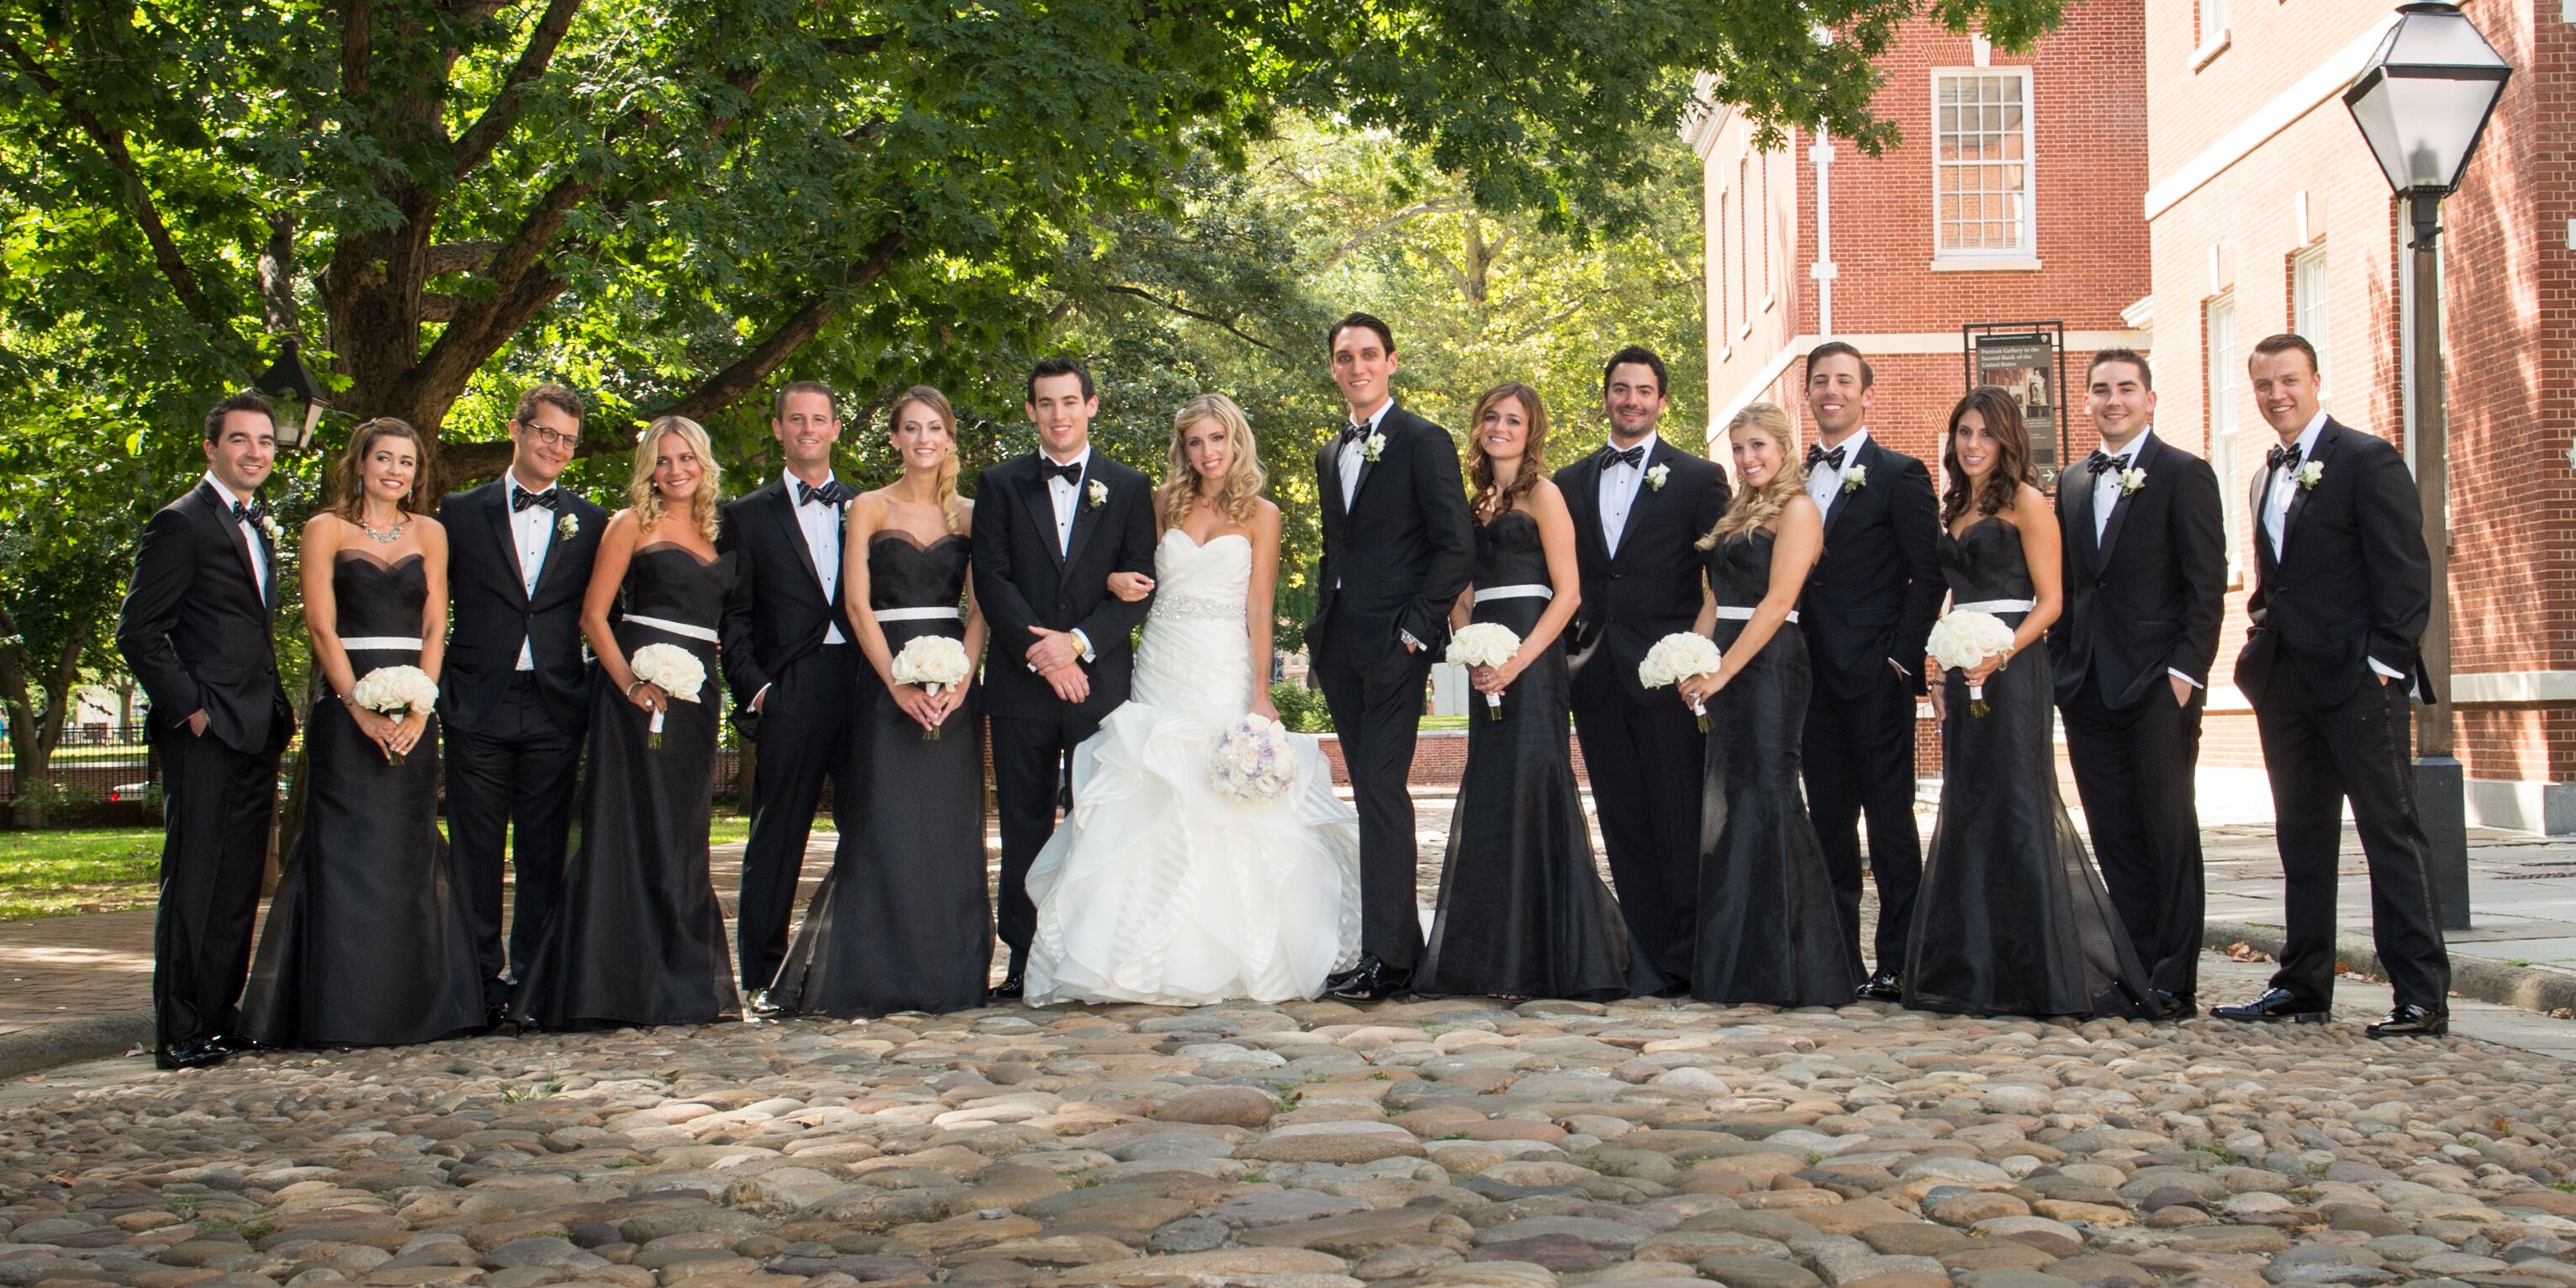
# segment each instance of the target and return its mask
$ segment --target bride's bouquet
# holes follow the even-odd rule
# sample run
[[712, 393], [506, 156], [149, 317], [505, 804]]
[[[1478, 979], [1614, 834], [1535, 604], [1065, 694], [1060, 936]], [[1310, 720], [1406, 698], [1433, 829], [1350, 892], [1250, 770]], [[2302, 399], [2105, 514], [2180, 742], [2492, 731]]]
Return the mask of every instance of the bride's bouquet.
[[[1521, 637], [1507, 627], [1494, 623], [1472, 623], [1457, 630], [1449, 641], [1445, 661], [1470, 667], [1499, 667], [1509, 662], [1522, 644]], [[1500, 720], [1501, 693], [1489, 693], [1485, 695], [1489, 710], [1489, 719]]]
[[[2011, 651], [2015, 633], [2000, 619], [1986, 612], [1954, 611], [1937, 620], [1927, 640], [1927, 649], [1940, 668], [1971, 670], [1993, 656]], [[1991, 710], [1982, 697], [1982, 684], [1970, 685], [1971, 716], [1982, 717]]]
[[[920, 685], [935, 699], [946, 687], [964, 683], [972, 673], [972, 663], [959, 639], [932, 633], [908, 641], [892, 662], [892, 674], [896, 683]], [[937, 740], [941, 733], [940, 726], [933, 725], [925, 729], [922, 740]]]
[[[1662, 637], [1650, 649], [1639, 665], [1639, 684], [1648, 689], [1678, 685], [1681, 681], [1697, 676], [1717, 673], [1721, 666], [1722, 654], [1712, 638], [1692, 632], [1677, 632]], [[1699, 730], [1704, 733], [1710, 731], [1711, 723], [1703, 702], [1693, 702], [1692, 707]]]
[[[425, 713], [433, 710], [438, 694], [437, 684], [421, 668], [405, 665], [377, 668], [358, 680], [353, 687], [350, 700], [353, 705], [399, 720], [415, 712]], [[399, 765], [403, 763], [402, 753], [387, 751], [389, 763]]]
[[[656, 643], [637, 648], [628, 661], [636, 679], [653, 684], [673, 700], [697, 703], [706, 680], [705, 667], [691, 651], [678, 646]], [[652, 713], [648, 728], [647, 747], [658, 749], [661, 744], [665, 712], [658, 709]]]
[[1255, 714], [1248, 714], [1227, 727], [1220, 735], [1208, 769], [1211, 785], [1222, 796], [1249, 804], [1276, 799], [1295, 781], [1297, 768], [1289, 732], [1283, 723]]

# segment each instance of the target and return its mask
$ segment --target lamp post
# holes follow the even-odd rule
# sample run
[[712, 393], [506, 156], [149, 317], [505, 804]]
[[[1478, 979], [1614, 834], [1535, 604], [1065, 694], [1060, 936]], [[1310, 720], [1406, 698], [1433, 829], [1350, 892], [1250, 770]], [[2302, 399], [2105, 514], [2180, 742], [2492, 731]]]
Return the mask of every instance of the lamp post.
[[292, 450], [311, 445], [326, 405], [311, 374], [300, 358], [298, 341], [291, 336], [282, 338], [280, 355], [268, 370], [254, 380], [253, 387], [261, 392], [300, 403], [301, 416], [291, 423], [282, 421], [277, 425], [276, 446], [281, 449]]
[[2450, 544], [2447, 516], [2447, 436], [2436, 245], [2441, 199], [2455, 191], [2512, 70], [2454, 3], [2424, 2], [2400, 5], [2399, 17], [2344, 95], [2344, 102], [2409, 215], [2414, 317], [2408, 343], [2417, 375], [2413, 400], [2416, 474], [2430, 569], [2430, 612], [2420, 652], [2438, 691], [2417, 716], [2415, 772], [2420, 815], [2430, 847], [2431, 875], [2440, 926], [2459, 931], [2470, 927], [2466, 849], [2463, 768], [2455, 753], [2448, 571]]

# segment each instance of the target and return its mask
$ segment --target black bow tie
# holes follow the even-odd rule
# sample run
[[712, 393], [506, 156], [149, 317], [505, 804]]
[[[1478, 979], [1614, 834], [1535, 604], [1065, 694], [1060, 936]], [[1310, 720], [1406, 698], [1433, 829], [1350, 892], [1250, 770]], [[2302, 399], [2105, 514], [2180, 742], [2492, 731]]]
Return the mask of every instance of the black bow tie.
[[1821, 462], [1837, 470], [1842, 469], [1846, 456], [1846, 448], [1837, 447], [1829, 451], [1819, 446], [1811, 446], [1805, 457], [1805, 464], [1811, 470]]
[[1614, 463], [1624, 464], [1633, 468], [1641, 468], [1646, 450], [1643, 444], [1622, 449], [1605, 446], [1603, 463], [1604, 469]]
[[523, 512], [532, 507], [544, 508], [550, 511], [557, 509], [559, 500], [559, 489], [550, 488], [543, 492], [530, 492], [523, 489], [514, 489], [511, 500], [511, 509], [514, 514]]
[[849, 498], [849, 489], [835, 480], [830, 480], [819, 487], [798, 481], [798, 505], [819, 503], [830, 505], [838, 505]]
[[1079, 486], [1083, 472], [1082, 463], [1058, 464], [1041, 459], [1042, 478], [1051, 479], [1060, 478], [1069, 485]]
[[1338, 437], [1338, 444], [1346, 446], [1368, 434], [1370, 430], [1367, 424], [1345, 424]]
[[265, 499], [256, 497], [247, 505], [236, 500], [231, 507], [231, 515], [236, 522], [264, 523], [271, 515], [271, 508]]
[[2131, 457], [2125, 454], [2115, 456], [2097, 449], [2087, 459], [2087, 466], [2098, 476], [2105, 473], [2124, 471], [2128, 468]]
[[2277, 446], [2269, 450], [2266, 455], [2267, 469], [2276, 470], [2284, 468], [2297, 469], [2302, 457], [2301, 449], [2295, 444], [2285, 446]]

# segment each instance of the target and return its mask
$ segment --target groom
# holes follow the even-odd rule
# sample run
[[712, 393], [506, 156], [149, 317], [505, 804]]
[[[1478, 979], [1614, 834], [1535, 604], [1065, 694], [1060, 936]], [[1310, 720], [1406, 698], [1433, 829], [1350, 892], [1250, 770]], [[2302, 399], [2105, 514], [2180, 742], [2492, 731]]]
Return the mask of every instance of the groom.
[[1355, 968], [1328, 981], [1328, 994], [1346, 1001], [1374, 1001], [1407, 987], [1423, 944], [1417, 908], [1415, 814], [1407, 786], [1429, 668], [1447, 634], [1450, 608], [1473, 574], [1473, 532], [1453, 439], [1439, 426], [1394, 404], [1388, 385], [1399, 364], [1388, 324], [1365, 313], [1351, 313], [1327, 331], [1331, 373], [1346, 402], [1346, 426], [1319, 449], [1316, 464], [1323, 534], [1317, 615], [1308, 633], [1314, 664], [1342, 748], [1360, 820], [1363, 951]]
[[1069, 756], [1128, 695], [1132, 666], [1131, 637], [1147, 611], [1151, 596], [1129, 603], [1107, 593], [1107, 579], [1116, 572], [1152, 575], [1155, 532], [1151, 484], [1145, 475], [1092, 451], [1087, 430], [1099, 408], [1093, 376], [1079, 361], [1054, 356], [1037, 362], [1027, 380], [1025, 412], [1036, 426], [1040, 450], [981, 471], [971, 545], [973, 593], [993, 632], [985, 695], [1001, 842], [997, 921], [1010, 955], [1004, 981], [992, 991], [995, 998], [1019, 998], [1036, 918], [1025, 884], [1029, 868], [1070, 802]]

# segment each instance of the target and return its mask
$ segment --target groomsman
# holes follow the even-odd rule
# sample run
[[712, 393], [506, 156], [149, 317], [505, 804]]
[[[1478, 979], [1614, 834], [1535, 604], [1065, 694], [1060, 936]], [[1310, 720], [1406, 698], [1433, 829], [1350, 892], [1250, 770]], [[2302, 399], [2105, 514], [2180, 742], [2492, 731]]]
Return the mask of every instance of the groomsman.
[[152, 731], [165, 779], [165, 837], [155, 929], [155, 1061], [163, 1069], [214, 1065], [247, 1047], [236, 1035], [237, 1002], [247, 976], [282, 753], [295, 722], [280, 682], [271, 625], [279, 592], [276, 526], [257, 490], [271, 472], [276, 424], [271, 404], [255, 393], [239, 393], [215, 404], [202, 427], [208, 471], [194, 488], [155, 513], [145, 526], [115, 635], [121, 654], [150, 699]]
[[[583, 650], [578, 617], [608, 511], [558, 485], [578, 447], [585, 406], [574, 390], [544, 383], [522, 392], [509, 423], [513, 461], [501, 479], [445, 497], [436, 514], [449, 535], [449, 581], [453, 624], [440, 693], [451, 862], [468, 901], [489, 1022], [499, 1023], [513, 969], [530, 957], [560, 889], [588, 708], [591, 667]], [[502, 949], [504, 851], [516, 873], [508, 953]]]
[[1092, 374], [1078, 361], [1054, 356], [1037, 362], [1026, 382], [1026, 413], [1037, 429], [1038, 450], [981, 471], [970, 544], [975, 598], [991, 624], [993, 644], [984, 682], [1002, 851], [996, 921], [1010, 955], [1004, 981], [992, 991], [995, 998], [1021, 997], [1036, 911], [1026, 889], [1027, 872], [1070, 802], [1070, 755], [1128, 695], [1132, 669], [1131, 639], [1152, 597], [1130, 603], [1107, 593], [1107, 579], [1118, 571], [1152, 576], [1156, 529], [1151, 482], [1144, 475], [1093, 450], [1087, 435], [1099, 406]]
[[1555, 473], [1575, 523], [1582, 600], [1570, 636], [1571, 705], [1630, 941], [1661, 969], [1671, 992], [1686, 992], [1695, 928], [1705, 743], [1696, 721], [1670, 690], [1645, 690], [1637, 666], [1651, 647], [1667, 634], [1690, 631], [1702, 601], [1702, 558], [1694, 546], [1715, 524], [1730, 498], [1725, 475], [1712, 462], [1662, 440], [1656, 428], [1667, 404], [1666, 364], [1650, 350], [1632, 344], [1605, 363], [1602, 394], [1609, 443]]
[[2209, 669], [2216, 652], [2226, 584], [2225, 527], [2216, 475], [2206, 461], [2162, 441], [2151, 429], [2156, 400], [2146, 358], [2128, 349], [2096, 352], [2087, 372], [2087, 405], [2102, 445], [2062, 480], [2055, 502], [2062, 534], [2065, 611], [2048, 632], [2049, 657], [2075, 778], [2096, 856], [2111, 898], [2170, 1020], [2193, 1016], [2205, 892], [2194, 780]]
[[1407, 786], [1429, 668], [1447, 636], [1450, 607], [1473, 576], [1474, 540], [1454, 443], [1447, 430], [1395, 404], [1389, 382], [1400, 365], [1388, 325], [1370, 314], [1352, 313], [1327, 330], [1331, 374], [1345, 401], [1346, 424], [1316, 455], [1322, 538], [1318, 610], [1308, 633], [1314, 668], [1342, 748], [1359, 815], [1363, 950], [1356, 968], [1328, 979], [1329, 995], [1352, 1001], [1377, 1000], [1407, 988], [1423, 943], [1417, 906], [1415, 812]]
[[2394, 1010], [2366, 1030], [2373, 1038], [2447, 1033], [2448, 956], [2435, 916], [2411, 770], [2409, 702], [2436, 698], [2417, 650], [2431, 610], [2429, 568], [2414, 480], [2394, 446], [2332, 420], [2320, 407], [2315, 349], [2300, 336], [2281, 333], [2259, 342], [2248, 362], [2258, 408], [2279, 437], [2253, 490], [2257, 583], [2247, 605], [2252, 625], [2234, 674], [2253, 707], [2275, 802], [2278, 847], [2285, 871], [2285, 946], [2268, 989], [2248, 1005], [2215, 1007], [2213, 1014], [2231, 1020], [2323, 1022], [2331, 1003], [2341, 816], [2347, 801], [2356, 820], [2369, 875], [2375, 947], [2394, 990]]
[[1877, 967], [1858, 991], [1865, 1000], [1897, 1001], [1921, 865], [1920, 841], [1913, 814], [1915, 703], [1924, 692], [1923, 663], [1928, 635], [1945, 593], [1934, 547], [1940, 524], [1933, 485], [1924, 464], [1876, 443], [1864, 421], [1874, 401], [1873, 371], [1853, 345], [1831, 340], [1809, 352], [1804, 400], [1820, 439], [1805, 455], [1808, 493], [1824, 513], [1824, 548], [1800, 600], [1801, 625], [1814, 657], [1816, 675], [1803, 736], [1802, 776], [1857, 972], [1862, 868], [1859, 823], [1866, 816], [1869, 868], [1878, 888]]
[[852, 737], [857, 669], [865, 665], [839, 595], [844, 510], [854, 491], [834, 479], [830, 455], [842, 431], [835, 393], [820, 382], [796, 380], [774, 395], [772, 429], [787, 462], [780, 477], [724, 506], [717, 545], [736, 565], [720, 623], [722, 665], [736, 706], [733, 723], [758, 750], [738, 906], [737, 948], [747, 1012], [758, 1017], [777, 1014], [767, 989], [786, 953], [805, 852], [825, 781], [831, 784], [835, 825], [859, 797]]

